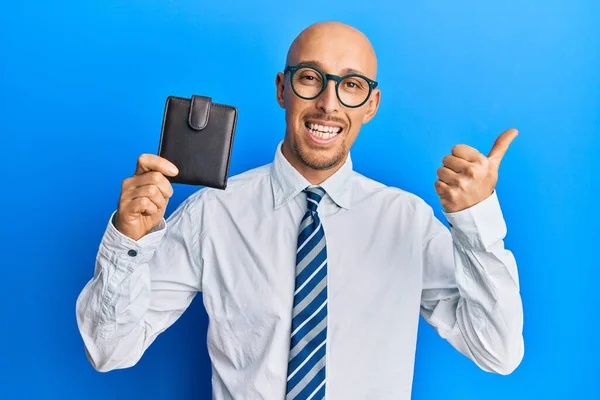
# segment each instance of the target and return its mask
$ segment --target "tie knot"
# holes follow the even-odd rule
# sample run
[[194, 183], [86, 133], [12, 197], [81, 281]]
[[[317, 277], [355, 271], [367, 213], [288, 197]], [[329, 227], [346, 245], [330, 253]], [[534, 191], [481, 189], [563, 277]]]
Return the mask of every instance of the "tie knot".
[[307, 207], [309, 211], [316, 212], [319, 204], [326, 192], [319, 186], [310, 186], [303, 190], [307, 195]]

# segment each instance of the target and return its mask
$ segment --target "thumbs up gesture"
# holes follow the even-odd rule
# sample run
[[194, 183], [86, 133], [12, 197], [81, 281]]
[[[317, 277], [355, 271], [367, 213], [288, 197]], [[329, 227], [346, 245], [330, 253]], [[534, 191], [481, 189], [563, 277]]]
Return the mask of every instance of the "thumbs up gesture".
[[488, 198], [494, 192], [498, 177], [499, 166], [509, 146], [519, 133], [516, 129], [509, 129], [502, 133], [496, 140], [487, 157], [472, 147], [462, 144], [454, 146], [452, 153], [442, 158], [443, 166], [437, 170], [438, 179], [434, 185], [436, 192], [439, 196], [444, 210], [449, 213], [464, 210]]

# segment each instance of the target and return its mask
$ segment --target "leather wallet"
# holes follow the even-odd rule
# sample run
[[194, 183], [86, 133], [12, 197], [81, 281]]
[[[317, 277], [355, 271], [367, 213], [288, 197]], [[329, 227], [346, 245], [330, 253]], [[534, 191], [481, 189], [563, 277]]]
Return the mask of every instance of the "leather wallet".
[[179, 174], [174, 177], [166, 176], [171, 183], [177, 183], [211, 187], [226, 190], [233, 142], [238, 112], [236, 107], [228, 105], [213, 103], [211, 97], [197, 95], [193, 95], [189, 98], [171, 96], [167, 97], [163, 118], [158, 155], [172, 162], [179, 170]]

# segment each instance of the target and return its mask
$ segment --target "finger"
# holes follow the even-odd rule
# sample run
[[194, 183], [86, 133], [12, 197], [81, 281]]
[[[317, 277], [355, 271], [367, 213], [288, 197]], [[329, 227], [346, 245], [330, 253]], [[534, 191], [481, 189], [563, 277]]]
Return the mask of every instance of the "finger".
[[518, 135], [518, 131], [515, 129], [508, 129], [499, 136], [496, 140], [493, 146], [488, 155], [488, 158], [494, 159], [495, 161], [500, 162], [504, 156], [508, 148], [511, 143]]
[[437, 175], [440, 180], [448, 185], [452, 186], [456, 186], [456, 185], [458, 181], [458, 174], [455, 172], [446, 167], [440, 167], [437, 172]]
[[162, 209], [166, 207], [167, 200], [162, 194], [158, 187], [154, 185], [144, 185], [146, 186], [139, 187], [132, 192], [130, 199], [133, 200], [145, 197], [149, 199], [156, 205], [158, 209]]
[[142, 154], [138, 159], [136, 168], [135, 175], [140, 175], [147, 172], [152, 171], [156, 171], [160, 172], [164, 175], [171, 176], [177, 175], [179, 171], [175, 165], [166, 159], [162, 157], [156, 155], [150, 154]]
[[126, 212], [137, 213], [144, 215], [150, 215], [154, 214], [158, 212], [158, 207], [151, 200], [146, 197], [141, 197], [130, 201], [124, 208]]
[[450, 169], [455, 172], [459, 173], [466, 170], [469, 167], [470, 163], [464, 159], [452, 155], [448, 155], [443, 158], [442, 162], [444, 166]]
[[128, 190], [135, 190], [140, 187], [148, 185], [153, 185], [157, 187], [165, 198], [170, 198], [173, 193], [173, 188], [171, 184], [166, 177], [159, 172], [151, 171], [139, 176], [135, 176], [134, 178], [130, 178], [130, 181], [127, 186]]
[[462, 144], [460, 144], [453, 147], [452, 151], [452, 155], [458, 158], [468, 161], [473, 162], [482, 161], [484, 157], [478, 150], [470, 146]]
[[435, 190], [438, 195], [443, 197], [449, 190], [450, 188], [450, 186], [444, 182], [440, 180], [437, 180], [434, 184], [434, 186]]

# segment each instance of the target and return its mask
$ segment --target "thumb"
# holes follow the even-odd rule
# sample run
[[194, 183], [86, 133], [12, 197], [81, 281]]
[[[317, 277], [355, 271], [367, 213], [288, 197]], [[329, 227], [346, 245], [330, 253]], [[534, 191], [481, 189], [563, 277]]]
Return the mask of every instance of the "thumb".
[[516, 129], [511, 128], [502, 133], [496, 140], [493, 146], [488, 155], [488, 157], [499, 164], [508, 149], [509, 146], [513, 140], [517, 137], [518, 133]]

